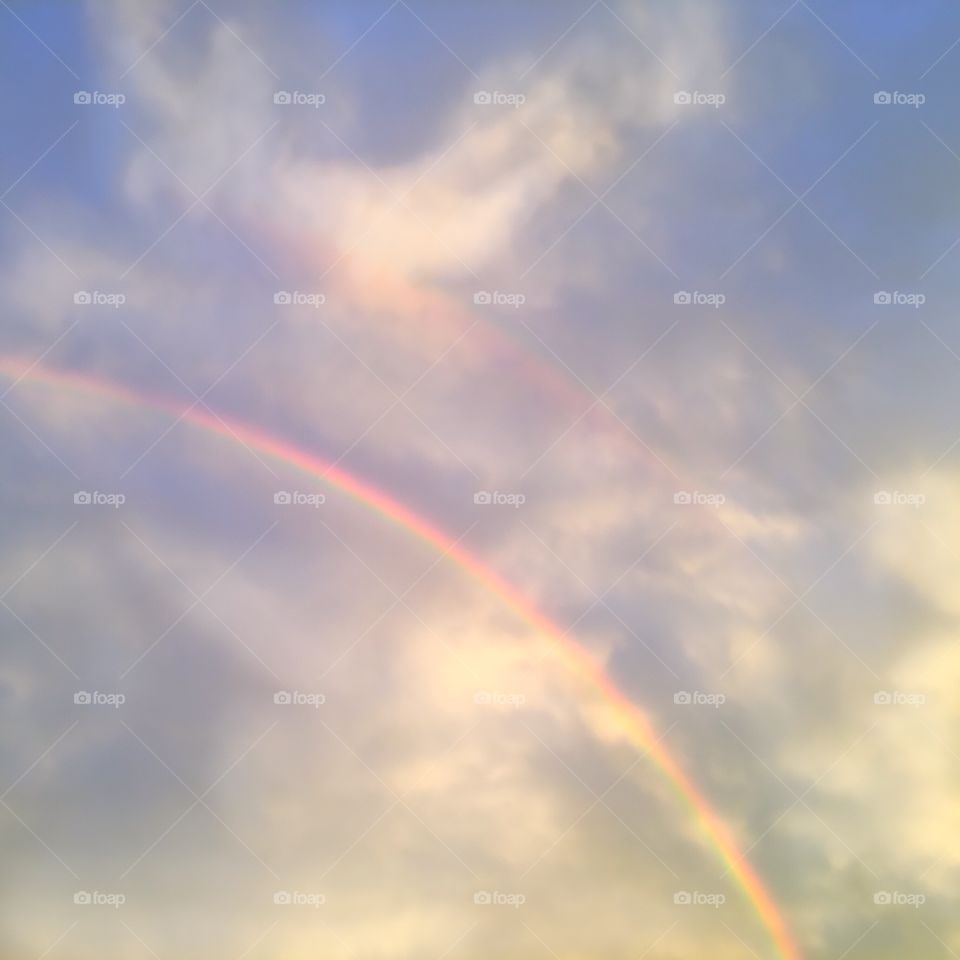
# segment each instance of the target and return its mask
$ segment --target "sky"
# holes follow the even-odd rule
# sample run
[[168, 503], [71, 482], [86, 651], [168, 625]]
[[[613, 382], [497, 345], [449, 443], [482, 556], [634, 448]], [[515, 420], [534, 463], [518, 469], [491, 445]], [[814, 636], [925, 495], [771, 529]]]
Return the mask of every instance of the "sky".
[[0, 0], [0, 639], [0, 955], [11, 960], [517, 959], [570, 960], [928, 960], [960, 954], [960, 739], [960, 497], [960, 333], [955, 318], [960, 256], [960, 12], [950, 3], [532, 0], [528, 2], [153, 0]]

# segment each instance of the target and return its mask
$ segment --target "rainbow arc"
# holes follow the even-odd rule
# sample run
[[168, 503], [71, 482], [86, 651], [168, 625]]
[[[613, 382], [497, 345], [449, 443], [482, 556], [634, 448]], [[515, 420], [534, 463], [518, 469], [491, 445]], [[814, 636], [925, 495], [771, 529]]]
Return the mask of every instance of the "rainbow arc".
[[126, 387], [71, 371], [41, 367], [15, 357], [0, 357], [0, 376], [57, 389], [71, 389], [104, 400], [161, 413], [195, 428], [245, 446], [336, 488], [438, 552], [493, 595], [540, 636], [549, 641], [561, 661], [579, 681], [609, 708], [625, 738], [653, 760], [713, 847], [763, 925], [781, 960], [800, 960], [800, 955], [780, 910], [752, 865], [741, 852], [731, 831], [657, 735], [647, 713], [622, 692], [595, 656], [540, 610], [519, 590], [462, 544], [386, 492], [338, 465], [252, 426], [232, 422], [195, 407], [183, 410], [166, 400], [145, 396]]

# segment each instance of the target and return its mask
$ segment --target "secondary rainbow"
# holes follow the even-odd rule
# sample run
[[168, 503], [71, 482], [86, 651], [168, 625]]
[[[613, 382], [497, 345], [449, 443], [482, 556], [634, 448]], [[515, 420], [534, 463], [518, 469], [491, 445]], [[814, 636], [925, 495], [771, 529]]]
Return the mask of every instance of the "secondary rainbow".
[[123, 386], [74, 372], [42, 367], [17, 357], [0, 357], [0, 374], [16, 382], [26, 380], [54, 387], [79, 390], [104, 399], [161, 412], [192, 426], [240, 443], [330, 484], [373, 510], [446, 557], [499, 598], [519, 618], [551, 642], [562, 661], [614, 711], [625, 736], [636, 747], [648, 753], [667, 778], [722, 859], [766, 929], [782, 960], [800, 960], [800, 955], [781, 912], [750, 863], [740, 851], [731, 832], [657, 736], [648, 716], [617, 687], [595, 656], [543, 613], [521, 592], [454, 539], [384, 491], [313, 454], [251, 426], [226, 420], [195, 407], [180, 410], [169, 401], [140, 394]]

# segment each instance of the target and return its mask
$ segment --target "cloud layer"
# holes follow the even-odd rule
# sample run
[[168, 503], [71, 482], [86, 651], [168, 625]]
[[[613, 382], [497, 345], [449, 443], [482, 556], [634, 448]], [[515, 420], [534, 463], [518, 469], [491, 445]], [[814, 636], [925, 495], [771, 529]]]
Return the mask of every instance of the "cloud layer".
[[899, 14], [863, 4], [764, 12], [735, 3], [479, 5], [392, 3], [258, 5], [116, 0], [63, 10], [48, 3], [0, 10], [8, 83], [0, 104], [14, 137], [1, 163], [3, 520], [0, 823], [9, 868], [1, 881], [3, 950], [9, 957], [413, 957], [775, 957], [776, 945], [689, 809], [611, 709], [494, 588], [387, 516], [231, 431], [238, 422], [339, 466], [445, 532], [598, 659], [711, 804], [763, 882], [806, 960], [936, 956], [960, 947], [951, 919], [960, 862], [956, 825], [956, 371], [960, 358], [952, 313], [960, 130], [953, 107], [960, 19], [930, 3]]

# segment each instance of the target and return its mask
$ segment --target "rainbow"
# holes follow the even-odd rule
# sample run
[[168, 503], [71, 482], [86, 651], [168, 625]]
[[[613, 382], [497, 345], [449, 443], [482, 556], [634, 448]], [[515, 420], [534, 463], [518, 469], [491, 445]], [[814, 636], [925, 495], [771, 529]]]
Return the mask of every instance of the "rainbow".
[[[549, 356], [543, 356], [522, 341], [515, 323], [508, 328], [490, 319], [479, 327], [477, 312], [466, 309], [461, 301], [447, 293], [421, 286], [383, 268], [365, 261], [353, 268], [353, 292], [344, 293], [342, 297], [360, 296], [362, 305], [376, 312], [391, 311], [401, 316], [416, 317], [421, 338], [428, 332], [432, 356], [441, 356], [464, 336], [478, 326], [483, 362], [488, 370], [521, 369], [519, 380], [559, 401], [571, 413], [579, 413], [573, 424], [583, 423], [586, 428], [638, 456], [646, 469], [684, 485], [665, 451], [654, 452], [605, 401], [606, 391], [597, 396], [546, 342], [527, 325], [522, 324]], [[641, 358], [672, 330], [672, 325], [647, 347]], [[345, 259], [349, 266], [352, 254], [348, 252], [337, 259], [334, 266]], [[476, 375], [478, 370], [470, 370], [467, 375]], [[626, 374], [622, 372], [616, 383]]]
[[626, 739], [653, 759], [712, 845], [763, 924], [781, 960], [800, 960], [799, 952], [778, 907], [755, 870], [740, 851], [732, 833], [657, 736], [648, 716], [617, 687], [595, 656], [535, 606], [522, 593], [454, 539], [385, 492], [338, 466], [251, 426], [228, 421], [193, 406], [183, 411], [168, 401], [142, 395], [122, 386], [68, 370], [45, 368], [16, 357], [0, 357], [0, 374], [16, 383], [25, 380], [56, 388], [71, 388], [104, 399], [162, 412], [197, 428], [243, 444], [260, 453], [332, 485], [454, 562], [457, 566], [494, 595], [519, 618], [549, 642], [569, 670], [594, 691], [613, 712]]

